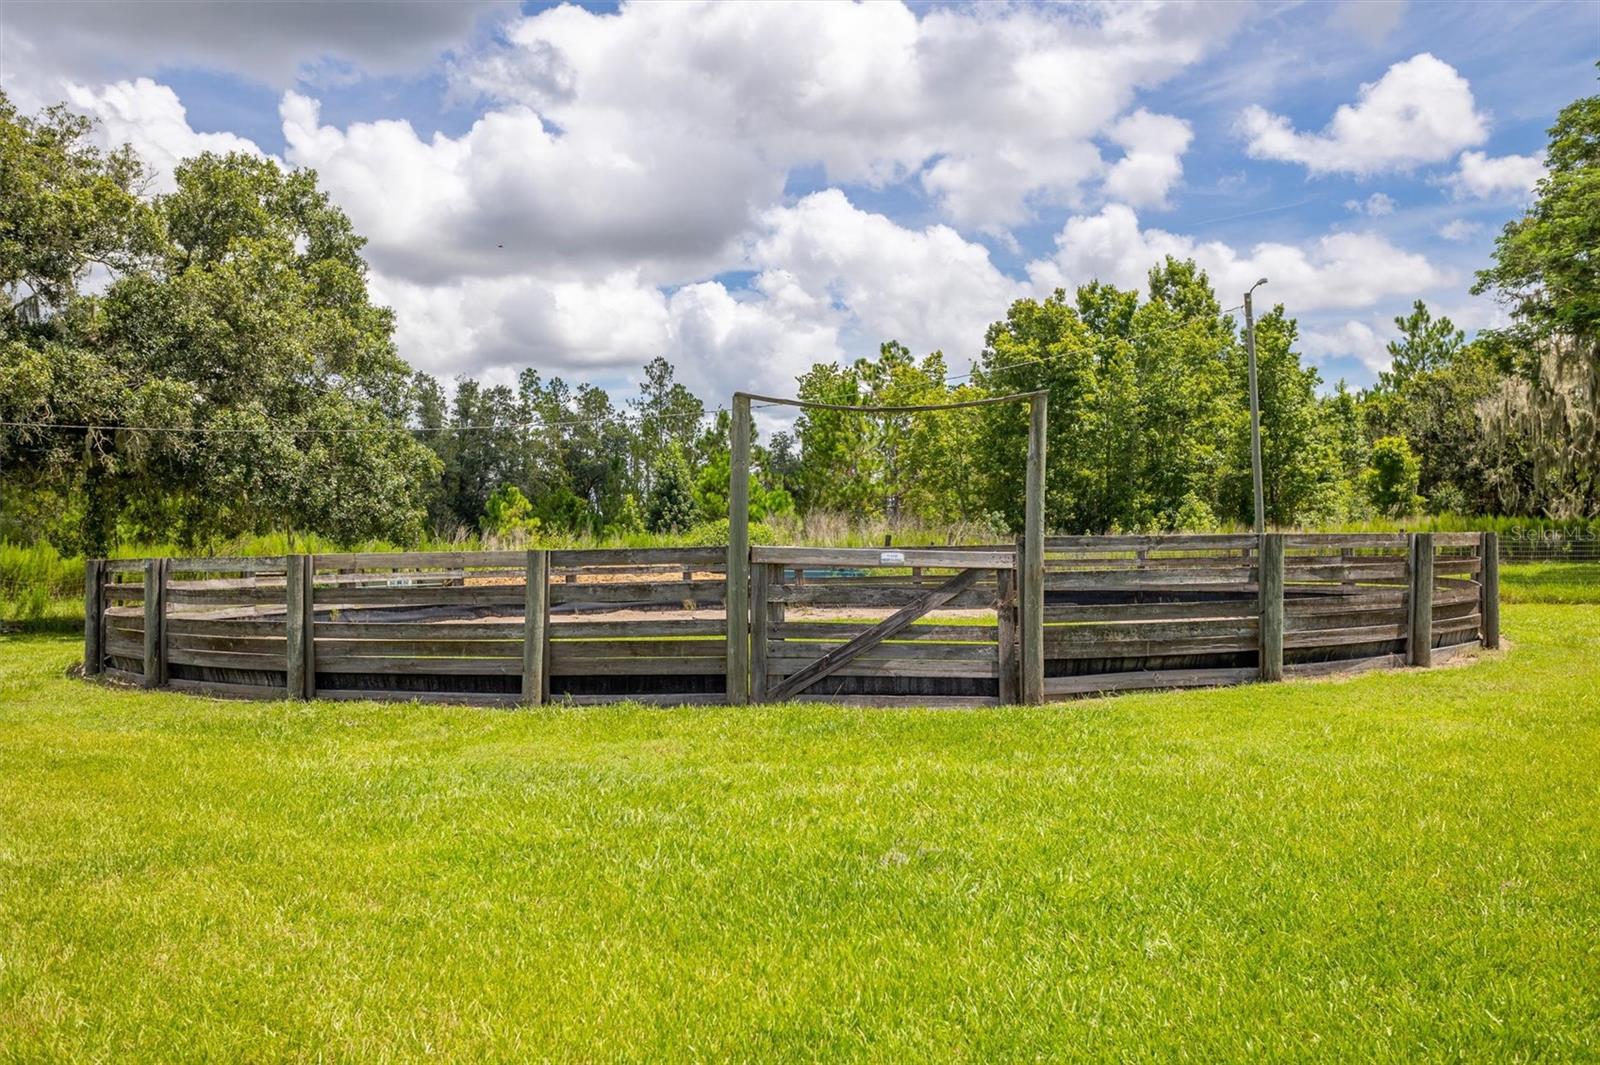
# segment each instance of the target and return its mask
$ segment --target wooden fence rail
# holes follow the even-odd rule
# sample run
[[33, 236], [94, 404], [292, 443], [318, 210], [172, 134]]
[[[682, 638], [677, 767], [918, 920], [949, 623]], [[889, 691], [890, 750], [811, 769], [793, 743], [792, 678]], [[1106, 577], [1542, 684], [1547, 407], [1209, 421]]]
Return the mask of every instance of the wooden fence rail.
[[1038, 545], [886, 549], [751, 547], [732, 568], [746, 581], [730, 580], [730, 556], [721, 548], [301, 555], [273, 558], [88, 560], [85, 571], [85, 673], [131, 684], [255, 698], [407, 698], [508, 705], [636, 699], [656, 703], [824, 699], [874, 704], [1011, 704], [1084, 693], [1266, 681], [1403, 665], [1425, 666], [1466, 646], [1499, 646], [1498, 561], [1494, 534], [1273, 534], [1046, 538]]

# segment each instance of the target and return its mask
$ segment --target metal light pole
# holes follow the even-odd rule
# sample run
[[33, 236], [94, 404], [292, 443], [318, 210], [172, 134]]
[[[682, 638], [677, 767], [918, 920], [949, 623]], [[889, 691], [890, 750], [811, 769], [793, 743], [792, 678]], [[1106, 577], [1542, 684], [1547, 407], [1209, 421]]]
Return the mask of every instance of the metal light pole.
[[1245, 336], [1247, 352], [1251, 426], [1251, 448], [1254, 502], [1254, 517], [1255, 531], [1258, 536], [1265, 533], [1264, 494], [1256, 351], [1252, 303], [1252, 295], [1255, 289], [1267, 283], [1267, 278], [1261, 278], [1244, 295], [1244, 308], [1246, 327]]

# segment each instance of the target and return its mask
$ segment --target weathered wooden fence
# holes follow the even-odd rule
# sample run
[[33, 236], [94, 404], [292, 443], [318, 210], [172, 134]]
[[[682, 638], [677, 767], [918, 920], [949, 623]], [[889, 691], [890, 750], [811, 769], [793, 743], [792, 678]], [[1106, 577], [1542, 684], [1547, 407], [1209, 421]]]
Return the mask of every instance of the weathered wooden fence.
[[[1466, 646], [1499, 646], [1498, 565], [1494, 533], [1049, 537], [1037, 554], [1016, 546], [882, 550], [757, 547], [748, 550], [748, 595], [729, 596], [728, 553], [721, 548], [297, 555], [272, 558], [90, 560], [86, 572], [86, 672], [140, 685], [244, 697], [401, 698], [492, 704], [634, 700], [669, 702], [773, 701], [794, 698], [931, 705], [1029, 702], [1082, 693], [1227, 684], [1431, 662]], [[750, 604], [729, 625], [728, 600]], [[1029, 554], [1044, 561], [1030, 578]]]

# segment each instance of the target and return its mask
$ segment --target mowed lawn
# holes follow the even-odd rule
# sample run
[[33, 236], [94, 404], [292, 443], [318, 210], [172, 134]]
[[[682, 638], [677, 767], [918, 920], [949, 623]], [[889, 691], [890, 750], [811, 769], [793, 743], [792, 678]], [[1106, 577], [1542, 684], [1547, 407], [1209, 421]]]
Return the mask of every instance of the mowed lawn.
[[649, 709], [633, 706], [512, 712], [415, 705], [236, 703], [92, 687], [64, 676], [81, 652], [70, 636], [0, 637], [0, 1057], [16, 1061], [110, 1059], [956, 1059], [1072, 1058], [1585, 1059], [1600, 1049], [1600, 607], [1534, 604], [1504, 608], [1511, 651], [1457, 668], [1218, 691], [1126, 696], [1020, 710], [908, 711], [816, 707]]

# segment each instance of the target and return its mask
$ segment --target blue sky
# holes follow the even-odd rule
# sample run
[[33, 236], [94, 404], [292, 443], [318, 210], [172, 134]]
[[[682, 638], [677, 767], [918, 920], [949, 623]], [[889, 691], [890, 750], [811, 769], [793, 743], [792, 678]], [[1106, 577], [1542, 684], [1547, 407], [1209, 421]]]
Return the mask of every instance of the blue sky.
[[370, 241], [374, 293], [396, 308], [401, 354], [430, 373], [508, 379], [525, 365], [626, 390], [643, 361], [663, 353], [708, 400], [742, 387], [784, 391], [810, 362], [868, 354], [885, 338], [944, 352], [959, 373], [1009, 300], [1100, 277], [1133, 286], [1160, 253], [1193, 254], [1210, 272], [1225, 306], [1257, 275], [1302, 323], [1302, 351], [1328, 379], [1368, 384], [1382, 366], [1390, 319], [1421, 297], [1471, 330], [1495, 323], [1497, 308], [1467, 291], [1500, 226], [1524, 207], [1555, 112], [1595, 88], [1600, 6], [1592, 3], [1146, 5], [1134, 6], [669, 5], [337, 4], [9, 4], [5, 8], [0, 82], [24, 108], [60, 99], [100, 119], [107, 142], [131, 141], [159, 172], [195, 150], [247, 150], [315, 168]]

